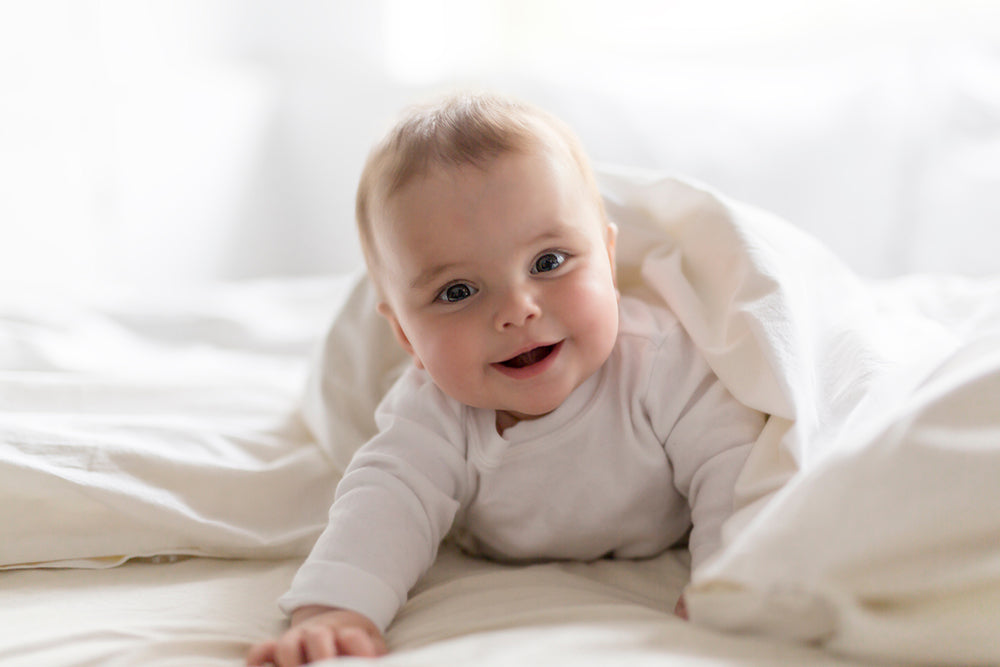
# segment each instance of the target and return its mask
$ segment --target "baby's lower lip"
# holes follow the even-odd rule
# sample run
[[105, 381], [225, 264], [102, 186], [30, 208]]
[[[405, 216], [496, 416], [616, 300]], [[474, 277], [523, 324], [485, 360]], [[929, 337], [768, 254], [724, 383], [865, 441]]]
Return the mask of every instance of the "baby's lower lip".
[[525, 379], [542, 373], [550, 367], [561, 350], [562, 340], [554, 345], [540, 346], [528, 352], [511, 359], [491, 364], [496, 370], [509, 377], [516, 379]]

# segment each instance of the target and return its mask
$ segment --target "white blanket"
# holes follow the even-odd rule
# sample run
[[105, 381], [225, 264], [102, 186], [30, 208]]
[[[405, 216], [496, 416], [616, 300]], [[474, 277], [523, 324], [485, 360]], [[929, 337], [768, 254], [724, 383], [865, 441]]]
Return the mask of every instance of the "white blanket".
[[[623, 291], [665, 301], [676, 311], [720, 377], [739, 399], [772, 415], [739, 481], [740, 508], [727, 525], [724, 551], [694, 574], [687, 596], [695, 624], [819, 643], [849, 656], [936, 662], [1000, 662], [1000, 527], [1000, 282], [921, 277], [873, 286], [858, 278], [818, 245], [779, 220], [694, 186], [649, 174], [607, 170], [600, 176], [611, 214], [621, 227], [619, 275]], [[275, 558], [305, 555], [323, 525], [338, 471], [373, 430], [372, 410], [406, 361], [375, 311], [371, 288], [362, 277], [209, 290], [119, 306], [115, 299], [85, 306], [4, 296], [0, 325], [0, 568], [107, 566], [138, 556], [169, 554]], [[301, 416], [295, 410], [308, 368], [321, 368], [310, 380]], [[336, 314], [316, 364], [308, 354]], [[627, 563], [614, 567], [627, 580]]]
[[83, 301], [45, 294], [6, 295], [0, 303], [0, 568], [41, 567], [108, 567], [134, 557], [170, 554], [266, 558], [305, 555], [324, 525], [337, 476], [302, 425], [295, 410], [307, 375], [308, 357], [346, 292], [347, 278], [234, 285], [156, 295], [108, 294]]
[[665, 233], [667, 239], [645, 245], [640, 263], [642, 281], [670, 304], [722, 380], [740, 400], [772, 416], [739, 480], [739, 510], [727, 526], [727, 546], [714, 561], [694, 573], [687, 600], [694, 621], [722, 629], [758, 632], [824, 644], [837, 651], [863, 657], [932, 662], [1000, 664], [1000, 280], [977, 282], [922, 278], [881, 285], [865, 284], [818, 244], [765, 213], [670, 179], [607, 173], [604, 183], [613, 216], [628, 227]]
[[[726, 549], [695, 574], [688, 595], [693, 621], [713, 627], [818, 643], [856, 657], [927, 661], [1000, 662], [1000, 642], [992, 638], [1000, 624], [1000, 409], [1000, 282], [924, 276], [874, 285], [861, 279], [817, 242], [777, 218], [697, 186], [652, 173], [604, 169], [599, 177], [610, 215], [621, 228], [618, 263], [621, 291], [665, 301], [678, 315], [721, 379], [739, 399], [771, 416], [738, 483], [738, 510], [726, 527]], [[370, 285], [361, 280], [328, 336], [323, 373], [313, 378], [304, 410], [308, 423], [341, 468], [373, 428], [369, 415], [405, 360], [376, 314]]]

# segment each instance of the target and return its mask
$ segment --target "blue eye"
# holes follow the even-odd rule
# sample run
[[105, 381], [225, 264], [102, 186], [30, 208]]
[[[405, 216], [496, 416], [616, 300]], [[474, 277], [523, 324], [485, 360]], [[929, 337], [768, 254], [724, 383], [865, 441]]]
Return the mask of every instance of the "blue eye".
[[532, 274], [548, 272], [552, 271], [560, 267], [564, 262], [566, 258], [564, 254], [557, 252], [547, 252], [536, 259], [531, 271]]
[[436, 300], [451, 303], [459, 302], [472, 296], [478, 291], [473, 287], [464, 283], [455, 283], [445, 288], [437, 295]]

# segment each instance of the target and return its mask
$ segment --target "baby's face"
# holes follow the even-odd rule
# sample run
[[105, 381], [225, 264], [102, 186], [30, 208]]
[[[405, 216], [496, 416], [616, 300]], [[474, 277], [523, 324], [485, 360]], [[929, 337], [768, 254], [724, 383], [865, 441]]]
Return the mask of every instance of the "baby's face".
[[538, 417], [553, 410], [606, 361], [616, 341], [618, 328], [618, 298], [614, 281], [614, 227], [606, 225], [576, 166], [570, 161], [541, 150], [528, 154], [508, 154], [495, 159], [485, 171], [473, 166], [440, 168], [408, 184], [389, 201], [373, 233], [379, 259], [376, 271], [386, 299], [379, 309], [390, 320], [403, 346], [446, 394], [467, 405], [498, 410], [498, 423]]

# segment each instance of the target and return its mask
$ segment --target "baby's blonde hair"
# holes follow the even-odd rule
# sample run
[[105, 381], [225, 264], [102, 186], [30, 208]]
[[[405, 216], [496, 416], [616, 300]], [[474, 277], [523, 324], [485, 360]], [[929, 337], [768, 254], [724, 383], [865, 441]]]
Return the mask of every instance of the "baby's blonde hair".
[[548, 113], [523, 102], [497, 95], [478, 93], [450, 95], [436, 102], [407, 109], [392, 130], [372, 149], [361, 175], [356, 198], [356, 219], [361, 244], [369, 270], [375, 267], [376, 255], [373, 238], [373, 219], [378, 213], [378, 208], [412, 180], [427, 174], [435, 167], [455, 167], [469, 165], [485, 168], [497, 157], [511, 153], [526, 153], [541, 146], [552, 146], [554, 140], [560, 142], [579, 170], [602, 219], [606, 221], [605, 211], [589, 161], [578, 138], [565, 123]]

